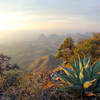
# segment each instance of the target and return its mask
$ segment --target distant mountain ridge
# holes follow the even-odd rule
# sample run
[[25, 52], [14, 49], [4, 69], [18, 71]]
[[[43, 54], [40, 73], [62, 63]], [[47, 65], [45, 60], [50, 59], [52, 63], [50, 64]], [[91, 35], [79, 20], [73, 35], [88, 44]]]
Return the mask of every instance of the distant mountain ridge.
[[21, 65], [21, 68], [27, 69], [28, 67], [35, 59], [40, 58], [44, 56], [56, 55], [58, 49], [61, 44], [66, 38], [71, 36], [75, 42], [79, 42], [77, 41], [91, 37], [91, 34], [82, 34], [79, 33], [75, 34], [47, 34], [49, 35], [42, 34], [39, 36], [37, 40], [29, 41], [27, 40], [23, 41], [13, 42], [9, 44], [3, 44], [5, 45], [1, 44], [3, 45], [0, 44], [0, 54], [4, 54], [9, 56], [12, 57], [11, 63], [17, 63], [20, 67]]
[[56, 57], [52, 55], [48, 56], [44, 56], [40, 58], [35, 59], [31, 65], [29, 66], [29, 70], [33, 72], [43, 72], [51, 70], [57, 68], [62, 62], [62, 60], [60, 59], [56, 59]]

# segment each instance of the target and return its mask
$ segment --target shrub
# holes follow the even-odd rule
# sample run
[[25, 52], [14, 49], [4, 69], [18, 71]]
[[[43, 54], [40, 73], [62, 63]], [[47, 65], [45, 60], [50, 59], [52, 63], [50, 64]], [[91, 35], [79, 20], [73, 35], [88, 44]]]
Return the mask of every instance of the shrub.
[[57, 74], [57, 75], [61, 80], [65, 81], [65, 85], [61, 88], [57, 90], [61, 91], [66, 92], [70, 95], [76, 97], [84, 98], [84, 97], [88, 98], [89, 97], [96, 96], [96, 93], [100, 93], [100, 61], [96, 62], [95, 64], [91, 65], [91, 61], [89, 57], [87, 55], [86, 59], [85, 56], [83, 60], [79, 57], [79, 61], [78, 59], [75, 59], [75, 64], [70, 63], [71, 69], [70, 69], [66, 67], [62, 67], [65, 73], [66, 74]]

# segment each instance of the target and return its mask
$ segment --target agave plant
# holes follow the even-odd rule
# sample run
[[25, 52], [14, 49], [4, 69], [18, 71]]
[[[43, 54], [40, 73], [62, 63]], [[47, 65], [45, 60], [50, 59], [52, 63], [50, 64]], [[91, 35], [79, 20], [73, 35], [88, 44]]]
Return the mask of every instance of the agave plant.
[[58, 77], [66, 83], [63, 88], [61, 88], [58, 90], [65, 91], [70, 94], [75, 94], [79, 96], [80, 95], [82, 96], [83, 94], [87, 96], [92, 96], [96, 93], [100, 93], [100, 60], [94, 64], [91, 64], [91, 62], [90, 57], [86, 56], [88, 57], [84, 57], [83, 61], [79, 55], [79, 59], [74, 58], [76, 59], [74, 59], [75, 63], [75, 64], [70, 63], [71, 68], [70, 69], [66, 67], [62, 67], [65, 73], [66, 74], [57, 74], [57, 78]]

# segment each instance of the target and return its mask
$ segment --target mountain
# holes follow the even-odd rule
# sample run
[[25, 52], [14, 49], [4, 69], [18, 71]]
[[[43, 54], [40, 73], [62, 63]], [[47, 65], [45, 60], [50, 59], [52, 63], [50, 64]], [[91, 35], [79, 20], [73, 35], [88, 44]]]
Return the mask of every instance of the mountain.
[[29, 67], [30, 71], [35, 72], [42, 72], [54, 69], [59, 66], [62, 62], [62, 60], [60, 59], [56, 59], [56, 57], [52, 55], [48, 56], [44, 56], [40, 58], [38, 58], [35, 60], [33, 62]]
[[22, 67], [20, 68], [27, 67], [34, 61], [32, 60], [34, 60], [40, 57], [44, 56], [55, 55], [57, 52], [57, 50], [62, 42], [65, 38], [65, 36], [61, 35], [63, 36], [55, 35], [47, 35], [41, 34], [43, 35], [40, 35], [38, 39], [33, 41], [29, 41], [15, 42], [8, 44], [6, 44], [0, 45], [0, 54], [4, 54], [9, 56], [13, 59], [11, 59], [11, 63], [16, 63], [20, 66]]
[[75, 43], [79, 42], [81, 40], [87, 39], [91, 37], [92, 35], [92, 33], [87, 33], [83, 34], [79, 33], [72, 33], [65, 35], [68, 37], [72, 37]]
[[10, 43], [2, 44], [0, 42], [0, 54], [4, 54], [9, 56], [13, 59], [11, 59], [11, 63], [17, 63], [21, 68], [25, 69], [29, 68], [28, 67], [35, 59], [40, 58], [44, 56], [56, 55], [58, 49], [61, 44], [67, 37], [71, 36], [75, 42], [76, 42], [83, 39], [89, 38], [92, 35], [88, 34], [82, 34], [79, 33], [75, 34], [47, 34], [49, 35], [42, 34], [36, 39], [31, 40], [19, 41]]

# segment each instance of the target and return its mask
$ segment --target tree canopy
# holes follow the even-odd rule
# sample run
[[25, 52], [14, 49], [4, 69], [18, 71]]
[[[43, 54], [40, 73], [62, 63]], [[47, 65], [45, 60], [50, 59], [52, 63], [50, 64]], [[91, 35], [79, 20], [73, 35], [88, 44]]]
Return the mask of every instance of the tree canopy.
[[66, 65], [69, 61], [70, 61], [72, 57], [79, 55], [81, 55], [83, 58], [84, 55], [88, 55], [93, 59], [91, 60], [95, 60], [94, 61], [100, 58], [100, 33], [94, 33], [92, 37], [85, 40], [81, 40], [77, 43], [75, 44], [72, 39], [71, 37], [65, 39], [64, 42], [63, 42], [58, 50], [57, 56], [55, 57], [59, 58], [63, 58]]
[[73, 54], [74, 43], [71, 37], [69, 37], [65, 39], [64, 42], [63, 42], [58, 50], [58, 53], [56, 57], [59, 58], [63, 58], [64, 59], [64, 63], [67, 64], [68, 63], [70, 59]]
[[20, 67], [15, 64], [13, 65], [9, 63], [9, 62], [11, 58], [5, 55], [1, 54], [0, 55], [0, 75], [4, 74], [4, 71], [8, 71], [12, 69], [14, 70], [15, 69], [20, 69], [18, 68]]

